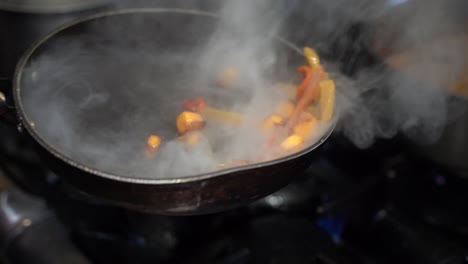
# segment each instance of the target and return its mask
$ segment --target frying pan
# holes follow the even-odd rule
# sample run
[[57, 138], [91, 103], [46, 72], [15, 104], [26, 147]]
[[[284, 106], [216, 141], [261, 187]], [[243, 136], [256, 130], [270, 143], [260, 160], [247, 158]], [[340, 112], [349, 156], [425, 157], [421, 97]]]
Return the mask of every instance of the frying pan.
[[[135, 139], [145, 139], [145, 133], [152, 129], [168, 137], [175, 134], [175, 116], [180, 112], [179, 99], [186, 99], [195, 94], [184, 74], [200, 66], [189, 62], [201, 51], [194, 49], [207, 41], [216, 29], [219, 17], [214, 14], [191, 10], [171, 9], [133, 9], [102, 13], [67, 24], [45, 36], [28, 50], [17, 65], [13, 87], [14, 101], [19, 119], [25, 135], [30, 138], [49, 167], [86, 196], [113, 205], [145, 212], [173, 215], [205, 214], [230, 209], [259, 199], [283, 187], [295, 176], [305, 170], [312, 159], [319, 154], [318, 149], [334, 130], [334, 121], [317, 142], [299, 152], [272, 161], [236, 167], [207, 173], [174, 178], [152, 177], [136, 174], [128, 160], [129, 154], [137, 149], [118, 147]], [[281, 76], [285, 68], [293, 70], [305, 61], [301, 50], [285, 40], [275, 37], [275, 45], [280, 62], [273, 66], [276, 75]], [[76, 155], [75, 150], [88, 148], [94, 150]], [[208, 98], [220, 95], [204, 94]], [[105, 159], [105, 165], [98, 163]]]

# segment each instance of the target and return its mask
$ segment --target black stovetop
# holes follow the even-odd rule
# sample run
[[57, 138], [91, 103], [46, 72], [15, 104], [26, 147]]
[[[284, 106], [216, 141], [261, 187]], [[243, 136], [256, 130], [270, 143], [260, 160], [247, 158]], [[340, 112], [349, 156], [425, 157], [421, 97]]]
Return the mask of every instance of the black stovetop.
[[45, 201], [68, 231], [69, 238], [82, 254], [93, 263], [275, 263], [446, 263], [465, 263], [468, 246], [468, 216], [465, 203], [467, 197], [468, 181], [450, 174], [407, 153], [397, 139], [379, 142], [367, 150], [356, 149], [337, 133], [325, 144], [322, 157], [314, 162], [305, 173], [297, 176], [291, 184], [279, 191], [247, 206], [224, 212], [210, 215], [181, 217], [150, 215], [83, 201], [76, 199], [66, 184], [42, 165], [28, 149], [28, 144], [17, 137], [11, 128], [3, 127], [1, 170], [23, 190], [36, 195]]

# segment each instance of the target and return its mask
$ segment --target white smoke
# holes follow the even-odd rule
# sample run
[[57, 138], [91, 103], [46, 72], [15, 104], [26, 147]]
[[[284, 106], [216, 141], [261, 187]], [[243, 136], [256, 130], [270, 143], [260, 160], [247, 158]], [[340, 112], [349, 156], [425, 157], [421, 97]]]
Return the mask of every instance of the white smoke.
[[[23, 74], [22, 94], [25, 111], [29, 121], [33, 122], [40, 136], [65, 156], [95, 169], [128, 177], [161, 178], [182, 177], [224, 169], [220, 164], [244, 161], [259, 162], [259, 150], [265, 139], [260, 130], [263, 119], [271, 113], [282, 96], [281, 91], [273, 88], [275, 82], [297, 80], [295, 68], [305, 61], [302, 55], [276, 39], [282, 21], [278, 14], [282, 7], [265, 0], [255, 2], [244, 0], [230, 2], [221, 8], [220, 19], [201, 13], [143, 13], [121, 15], [122, 19], [99, 19], [87, 25], [85, 36], [75, 35], [75, 31], [66, 31], [52, 43], [47, 43], [47, 52], [33, 58]], [[210, 139], [222, 143], [209, 147], [205, 143], [193, 149], [186, 149], [177, 138], [176, 116], [183, 111], [181, 101], [199, 96], [204, 97], [210, 105], [230, 111], [237, 111], [249, 119], [241, 127], [217, 128], [217, 124], [207, 124], [206, 133]], [[235, 87], [224, 89], [215, 85], [216, 76], [226, 65], [239, 69], [239, 79]], [[164, 140], [156, 159], [145, 158], [145, 145], [148, 134], [157, 134]]]
[[[465, 61], [464, 45], [459, 43], [434, 42], [442, 33], [452, 35], [458, 30], [453, 11], [439, 1], [420, 1], [401, 12], [394, 12], [389, 8], [395, 1], [326, 1], [260, 1], [236, 0], [223, 2], [220, 11], [222, 23], [213, 23], [213, 17], [194, 20], [188, 19], [189, 15], [146, 14], [164, 17], [157, 23], [145, 19], [145, 15], [135, 15], [130, 19], [99, 21], [88, 28], [90, 38], [83, 39], [72, 33], [52, 46], [25, 69], [22, 93], [26, 113], [37, 129], [39, 134], [68, 157], [96, 169], [129, 177], [159, 178], [182, 177], [218, 170], [221, 160], [253, 159], [257, 154], [262, 137], [251, 128], [273, 110], [275, 102], [283, 95], [270, 89], [275, 81], [298, 82], [295, 70], [304, 60], [301, 55], [285, 46], [274, 37], [279, 34], [292, 39], [297, 46], [309, 45], [318, 50], [326, 69], [337, 84], [337, 114], [340, 120], [338, 129], [359, 147], [368, 147], [378, 138], [390, 138], [401, 132], [425, 142], [432, 142], [438, 138], [447, 122], [449, 93], [447, 85], [456, 77]], [[220, 131], [215, 129], [207, 134], [226, 133], [222, 147], [210, 148], [205, 147], [187, 152], [176, 139], [175, 118], [182, 110], [180, 104], [182, 100], [208, 94], [215, 98], [208, 103], [249, 116], [253, 121], [241, 127]], [[356, 70], [352, 76], [342, 73], [344, 65], [359, 65], [359, 55], [347, 57], [336, 48], [342, 41], [347, 28], [357, 21], [363, 21], [377, 29], [375, 34], [361, 36], [345, 45], [351, 49], [358, 49], [365, 43], [375, 50], [397, 52], [418, 50], [418, 58], [403, 70], [397, 72], [386, 67], [375, 67]], [[232, 90], [220, 90], [212, 84], [217, 74], [226, 64], [240, 70], [240, 83]], [[144, 159], [144, 147], [146, 138], [151, 132], [162, 136], [165, 143], [155, 161]], [[338, 61], [327, 60], [326, 53], [338, 53]], [[203, 7], [202, 2], [195, 1], [195, 7]]]
[[[467, 2], [458, 0], [444, 1], [420, 1], [416, 0], [400, 1], [376, 1], [360, 0], [351, 2], [337, 0], [333, 1], [316, 1], [312, 4], [305, 4], [295, 19], [306, 25], [298, 28], [291, 36], [317, 47], [325, 53], [334, 55], [335, 78], [339, 94], [337, 106], [340, 112], [338, 131], [344, 133], [357, 147], [364, 148], [371, 146], [376, 139], [393, 137], [399, 133], [418, 143], [434, 143], [442, 134], [446, 125], [461, 115], [465, 108], [453, 106], [451, 89], [454, 82], [462, 73], [463, 68], [468, 64], [466, 37], [467, 33], [465, 12], [467, 7]], [[360, 50], [365, 50], [386, 63], [365, 67], [366, 58]], [[404, 66], [396, 68], [394, 62], [408, 61]], [[365, 25], [364, 29], [357, 33], [350, 30], [358, 31], [354, 25]]]

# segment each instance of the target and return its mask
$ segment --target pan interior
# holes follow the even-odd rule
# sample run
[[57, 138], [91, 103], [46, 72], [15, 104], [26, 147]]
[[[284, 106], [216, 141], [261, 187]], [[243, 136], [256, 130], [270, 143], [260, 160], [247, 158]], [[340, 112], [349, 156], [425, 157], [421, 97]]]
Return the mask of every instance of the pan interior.
[[[177, 136], [175, 121], [178, 114], [182, 111], [181, 102], [186, 99], [201, 96], [215, 105], [232, 110], [242, 110], [242, 102], [248, 102], [253, 96], [249, 89], [240, 89], [234, 92], [217, 88], [210, 89], [213, 80], [232, 50], [238, 43], [226, 43], [226, 47], [216, 47], [217, 60], [200, 60], [200, 55], [206, 52], [207, 44], [220, 34], [235, 42], [237, 32], [217, 32], [218, 19], [210, 16], [178, 13], [129, 13], [102, 17], [73, 25], [62, 30], [37, 47], [27, 61], [21, 78], [20, 99], [26, 121], [34, 125], [35, 134], [64, 157], [96, 170], [121, 176], [139, 178], [164, 178], [190, 176], [207, 170], [204, 158], [197, 159], [197, 166], [188, 170], [181, 169], [180, 159], [168, 153], [164, 164], [145, 158], [144, 147], [149, 134], [156, 133], [166, 141], [171, 140]], [[277, 41], [274, 45], [275, 63], [268, 67], [263, 74], [272, 80], [292, 80], [296, 66], [303, 62], [303, 58], [294, 50]], [[256, 54], [260, 60], [268, 54]], [[158, 165], [166, 170], [158, 170]]]

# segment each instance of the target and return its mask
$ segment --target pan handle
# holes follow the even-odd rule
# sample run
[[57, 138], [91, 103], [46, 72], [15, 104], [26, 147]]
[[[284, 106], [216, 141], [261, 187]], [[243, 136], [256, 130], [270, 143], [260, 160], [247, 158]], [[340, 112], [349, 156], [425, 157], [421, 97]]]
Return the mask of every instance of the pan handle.
[[8, 79], [0, 76], [0, 121], [3, 121], [4, 123], [16, 126], [18, 122], [16, 115], [16, 109], [14, 106], [13, 101], [11, 97], [11, 80]]

